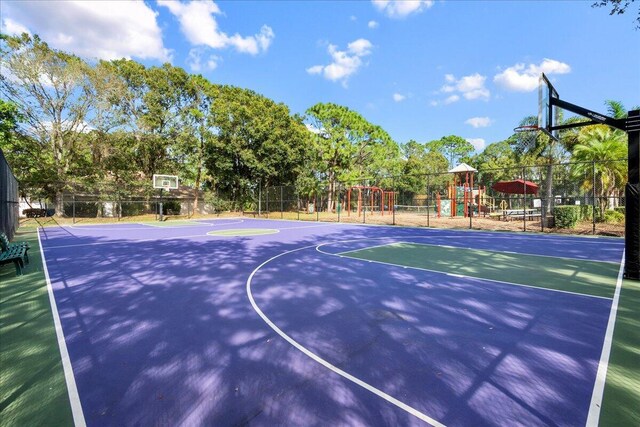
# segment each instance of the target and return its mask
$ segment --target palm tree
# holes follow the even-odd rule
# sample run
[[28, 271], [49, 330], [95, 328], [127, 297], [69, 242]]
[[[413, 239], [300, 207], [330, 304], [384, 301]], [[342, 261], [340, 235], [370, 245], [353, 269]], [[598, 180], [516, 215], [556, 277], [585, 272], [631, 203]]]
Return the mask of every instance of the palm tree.
[[[627, 157], [627, 151], [625, 134], [605, 125], [595, 125], [582, 129], [579, 136], [579, 143], [574, 147], [572, 160], [576, 162], [572, 167], [572, 176], [577, 177], [584, 177], [583, 188], [587, 189], [591, 188], [599, 200], [600, 210], [600, 215], [603, 216], [608, 204], [609, 197], [613, 196], [615, 191], [621, 187], [626, 180], [626, 162], [622, 161]], [[595, 182], [597, 189], [592, 189]]]

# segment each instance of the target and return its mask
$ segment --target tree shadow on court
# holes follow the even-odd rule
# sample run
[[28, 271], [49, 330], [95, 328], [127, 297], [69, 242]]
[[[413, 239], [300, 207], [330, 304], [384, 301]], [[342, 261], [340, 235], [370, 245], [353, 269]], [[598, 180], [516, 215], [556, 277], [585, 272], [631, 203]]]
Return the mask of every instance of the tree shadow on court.
[[[393, 396], [404, 396], [401, 401], [449, 425], [489, 425], [499, 419], [528, 424], [544, 424], [585, 418], [601, 344], [596, 337], [602, 337], [608, 313], [608, 300], [598, 300], [595, 304], [587, 298], [506, 286], [489, 285], [481, 280], [454, 278], [445, 275], [385, 266], [364, 261], [335, 258], [329, 262], [319, 262], [311, 252], [306, 259], [284, 259], [271, 270], [255, 276], [257, 283], [266, 282], [264, 294], [257, 294], [256, 301], [264, 306], [265, 313], [274, 312], [273, 322], [291, 332], [291, 336], [369, 384], [379, 384], [381, 389]], [[283, 272], [304, 271], [303, 278], [282, 277]]]
[[[396, 239], [399, 232], [360, 227], [346, 234], [307, 231], [305, 235], [244, 238], [181, 238], [170, 230], [161, 230], [165, 237], [151, 240], [82, 235], [62, 229], [47, 233], [47, 262], [85, 416], [88, 425], [356, 425], [408, 425], [422, 423], [416, 417], [324, 367], [288, 343], [261, 319], [249, 302], [246, 289], [247, 277], [258, 265], [283, 252], [321, 241], [363, 238], [388, 234]], [[513, 421], [533, 425], [584, 417], [580, 404], [588, 391], [600, 351], [592, 336], [599, 332], [608, 311], [567, 296], [489, 285], [479, 280], [468, 280], [320, 254], [313, 247], [282, 256], [266, 264], [253, 276], [252, 289], [256, 304], [273, 323], [294, 340], [335, 367], [415, 409], [448, 425], [488, 425]]]

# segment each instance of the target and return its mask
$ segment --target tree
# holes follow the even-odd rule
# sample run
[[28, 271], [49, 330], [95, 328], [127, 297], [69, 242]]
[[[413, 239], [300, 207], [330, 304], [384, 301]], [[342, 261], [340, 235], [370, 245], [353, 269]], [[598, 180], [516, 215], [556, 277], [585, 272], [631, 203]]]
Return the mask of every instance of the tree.
[[[591, 189], [599, 199], [600, 209], [600, 215], [603, 215], [608, 205], [609, 197], [613, 195], [614, 191], [621, 188], [626, 180], [626, 170], [627, 166], [624, 160], [627, 154], [626, 139], [624, 133], [615, 130], [605, 125], [596, 125], [583, 128], [580, 134], [580, 143], [574, 147], [572, 161], [577, 163], [572, 164], [572, 174], [575, 179], [584, 179], [582, 184], [585, 189]], [[597, 183], [594, 190], [593, 182]]]
[[[592, 7], [611, 7], [610, 15], [620, 15], [625, 13], [630, 5], [635, 1], [633, 0], [599, 0], [592, 4]], [[635, 29], [640, 31], [640, 10], [639, 8], [638, 15], [635, 20]]]
[[318, 103], [307, 110], [308, 119], [316, 133], [317, 148], [319, 149], [320, 168], [318, 172], [324, 176], [328, 185], [327, 208], [330, 212], [334, 207], [337, 181], [349, 181], [372, 176], [378, 179], [382, 176], [397, 170], [399, 154], [398, 146], [387, 133], [379, 126], [370, 123], [358, 113], [346, 107], [330, 103]]
[[474, 150], [473, 145], [464, 138], [454, 135], [449, 135], [437, 140], [432, 141], [426, 144], [432, 150], [439, 151], [449, 160], [449, 168], [455, 167], [462, 158], [470, 155]]
[[181, 112], [181, 126], [178, 132], [173, 153], [173, 157], [180, 167], [180, 171], [183, 182], [191, 182], [194, 187], [194, 206], [198, 206], [199, 193], [201, 189], [203, 180], [207, 179], [205, 164], [207, 149], [216, 137], [217, 128], [212, 117], [212, 107], [217, 93], [213, 85], [200, 75], [192, 76], [189, 79], [186, 90], [188, 99], [186, 107]]
[[427, 176], [431, 175], [445, 173], [448, 169], [448, 161], [440, 151], [429, 150], [425, 144], [421, 144], [411, 139], [409, 142], [401, 146], [401, 149], [404, 159], [402, 172], [399, 179], [396, 183], [396, 189], [412, 194], [425, 194], [426, 186], [428, 179], [432, 183], [437, 182], [439, 177]]
[[43, 164], [52, 165], [55, 175], [51, 180], [55, 183], [52, 189], [55, 194], [57, 215], [63, 215], [63, 198], [64, 182], [69, 178], [68, 174], [73, 163], [75, 148], [87, 126], [86, 119], [93, 99], [91, 96], [88, 65], [78, 57], [51, 48], [37, 36], [32, 37], [25, 33], [18, 37], [0, 35], [0, 62], [3, 72], [0, 76], [0, 89], [5, 97], [16, 104], [25, 120], [24, 132], [40, 145], [41, 149], [51, 161]]
[[0, 98], [0, 147], [6, 148], [15, 140], [19, 122], [23, 120], [23, 118], [19, 111], [18, 106], [14, 103], [6, 101]]
[[512, 180], [519, 164], [509, 139], [502, 141], [490, 144], [480, 153], [474, 156], [471, 161], [474, 166], [479, 170], [477, 183], [489, 187], [496, 182], [506, 180]]
[[290, 115], [289, 109], [283, 104], [279, 104], [252, 91], [230, 86], [218, 86], [211, 111], [210, 126], [216, 127], [216, 136], [207, 147], [206, 166], [214, 181], [214, 187], [227, 195], [237, 206], [249, 201], [258, 185], [280, 185], [293, 184], [304, 166], [305, 152], [308, 146], [309, 134], [300, 117]]

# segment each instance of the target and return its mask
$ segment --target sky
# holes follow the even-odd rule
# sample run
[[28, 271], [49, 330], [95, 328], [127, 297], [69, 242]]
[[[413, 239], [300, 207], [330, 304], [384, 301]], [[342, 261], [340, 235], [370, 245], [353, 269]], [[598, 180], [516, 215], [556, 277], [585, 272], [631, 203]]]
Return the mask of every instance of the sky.
[[606, 114], [605, 100], [621, 101], [628, 109], [640, 105], [640, 30], [635, 30], [636, 5], [623, 15], [610, 16], [607, 8], [591, 8], [592, 1], [464, 1], [460, 0], [412, 1], [363, 0], [357, 1], [126, 1], [25, 1], [3, 0], [0, 10], [1, 32], [15, 35], [24, 31], [38, 35], [51, 46], [91, 60], [130, 58], [152, 67], [167, 62], [217, 83], [244, 87], [287, 105], [293, 113], [301, 114], [317, 103], [337, 103], [356, 111], [370, 122], [384, 128], [398, 144], [413, 140], [423, 143], [449, 135], [458, 135], [470, 141], [478, 152], [491, 143], [507, 139], [523, 117], [538, 114], [538, 76], [545, 71], [563, 100]]

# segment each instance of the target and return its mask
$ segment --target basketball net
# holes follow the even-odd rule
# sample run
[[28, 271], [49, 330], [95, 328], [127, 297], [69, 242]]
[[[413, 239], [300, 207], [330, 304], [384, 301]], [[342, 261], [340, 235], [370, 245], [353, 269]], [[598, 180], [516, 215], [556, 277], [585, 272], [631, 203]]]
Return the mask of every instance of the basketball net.
[[535, 125], [527, 125], [523, 126], [515, 127], [514, 132], [516, 135], [519, 144], [527, 146], [533, 145], [535, 142], [541, 129]]

